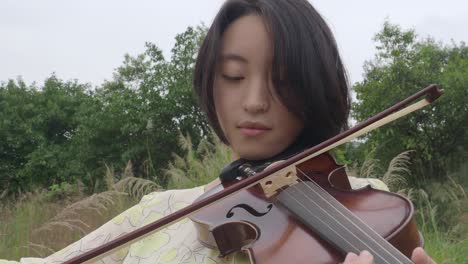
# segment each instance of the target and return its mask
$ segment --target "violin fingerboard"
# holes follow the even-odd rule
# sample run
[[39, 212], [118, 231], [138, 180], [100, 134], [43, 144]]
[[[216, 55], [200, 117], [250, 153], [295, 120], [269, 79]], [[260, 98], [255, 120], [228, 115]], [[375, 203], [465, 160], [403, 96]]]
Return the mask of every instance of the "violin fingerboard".
[[323, 239], [334, 245], [338, 249], [344, 253], [353, 252], [357, 254], [364, 250], [369, 251], [374, 257], [374, 263], [398, 263], [411, 264], [413, 262], [356, 216], [339, 202], [335, 198], [314, 182], [307, 181], [296, 184], [282, 191], [277, 197], [278, 201], [295, 216], [300, 221], [309, 228], [315, 232]]

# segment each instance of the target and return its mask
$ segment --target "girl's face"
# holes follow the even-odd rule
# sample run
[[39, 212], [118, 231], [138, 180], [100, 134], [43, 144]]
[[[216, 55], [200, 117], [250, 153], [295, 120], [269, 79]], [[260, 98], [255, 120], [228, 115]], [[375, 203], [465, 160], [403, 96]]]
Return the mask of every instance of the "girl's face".
[[263, 21], [261, 17], [256, 15], [247, 15], [236, 20], [227, 28], [222, 37], [221, 58], [215, 79], [214, 88], [214, 100], [217, 117], [224, 134], [233, 150], [239, 157], [253, 160], [266, 159], [282, 152], [296, 139], [303, 129], [304, 125], [301, 119], [287, 109], [283, 104], [274, 89], [271, 75], [273, 55], [272, 44]]

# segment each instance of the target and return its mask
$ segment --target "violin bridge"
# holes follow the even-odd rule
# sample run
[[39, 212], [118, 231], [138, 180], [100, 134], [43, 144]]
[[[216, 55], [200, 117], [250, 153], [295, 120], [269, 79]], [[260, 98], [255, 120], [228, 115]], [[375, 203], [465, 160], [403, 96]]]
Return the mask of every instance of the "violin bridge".
[[282, 188], [286, 186], [290, 186], [299, 182], [300, 181], [297, 176], [295, 166], [289, 166], [274, 173], [259, 181], [259, 183], [266, 197], [269, 198], [276, 194]]

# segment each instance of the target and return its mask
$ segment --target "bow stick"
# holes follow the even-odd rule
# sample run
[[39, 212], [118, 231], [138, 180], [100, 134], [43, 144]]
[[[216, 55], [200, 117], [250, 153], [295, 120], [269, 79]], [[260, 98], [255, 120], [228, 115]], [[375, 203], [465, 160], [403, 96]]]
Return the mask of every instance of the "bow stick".
[[[100, 257], [104, 257], [140, 239], [142, 239], [170, 225], [184, 217], [187, 217], [196, 212], [211, 204], [231, 196], [240, 191], [251, 187], [267, 177], [294, 166], [339, 146], [375, 129], [430, 104], [443, 94], [443, 90], [437, 85], [433, 84], [402, 101], [376, 115], [350, 129], [331, 138], [292, 157], [277, 166], [272, 167], [251, 177], [246, 178], [228, 187], [223, 190], [208, 197], [200, 200], [172, 214], [163, 217], [151, 223], [126, 234], [64, 262], [66, 264], [88, 263]], [[424, 98], [412, 104], [411, 103], [422, 97]]]

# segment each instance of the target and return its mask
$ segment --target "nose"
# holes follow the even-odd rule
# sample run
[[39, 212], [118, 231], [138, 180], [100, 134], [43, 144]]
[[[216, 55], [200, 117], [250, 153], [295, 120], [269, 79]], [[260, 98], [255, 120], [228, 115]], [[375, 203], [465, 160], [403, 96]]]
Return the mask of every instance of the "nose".
[[244, 110], [251, 113], [259, 113], [268, 111], [270, 104], [271, 96], [269, 90], [269, 85], [268, 81], [260, 80], [251, 80], [247, 86], [245, 87], [245, 91], [243, 100], [242, 105]]

